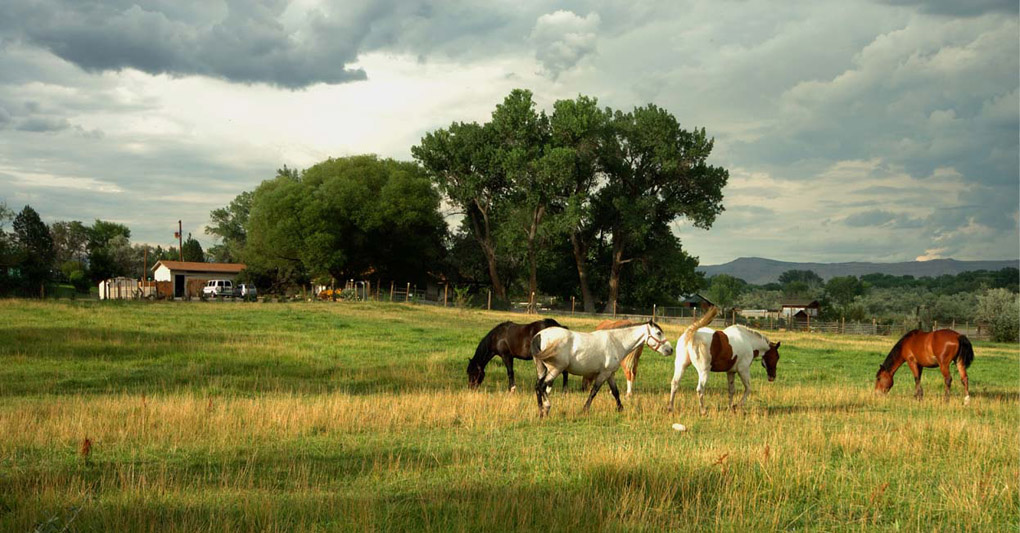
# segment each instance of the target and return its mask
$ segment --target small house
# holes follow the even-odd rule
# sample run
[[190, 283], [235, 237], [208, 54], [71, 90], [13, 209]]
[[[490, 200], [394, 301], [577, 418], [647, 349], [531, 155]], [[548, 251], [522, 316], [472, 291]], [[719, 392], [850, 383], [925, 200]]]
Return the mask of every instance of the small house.
[[152, 267], [153, 279], [157, 282], [157, 286], [163, 285], [167, 287], [166, 292], [160, 291], [160, 295], [175, 298], [198, 297], [201, 293], [201, 288], [209, 279], [220, 279], [235, 280], [239, 273], [245, 269], [246, 265], [238, 263], [212, 263], [160, 260]]
[[783, 318], [793, 318], [799, 321], [807, 321], [809, 318], [814, 319], [819, 316], [820, 309], [820, 305], [817, 300], [807, 299], [790, 299], [782, 302], [781, 307], [781, 314]]
[[706, 310], [716, 305], [699, 293], [693, 293], [695, 294], [681, 296], [681, 301], [680, 303], [681, 307], [694, 308], [702, 310]]

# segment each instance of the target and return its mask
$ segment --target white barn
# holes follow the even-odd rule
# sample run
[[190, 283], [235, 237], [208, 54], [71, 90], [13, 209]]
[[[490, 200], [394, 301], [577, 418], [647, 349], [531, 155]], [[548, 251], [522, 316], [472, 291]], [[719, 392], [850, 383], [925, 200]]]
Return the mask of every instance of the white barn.
[[159, 260], [152, 268], [153, 278], [156, 282], [172, 282], [173, 298], [180, 298], [190, 296], [197, 296], [197, 294], [188, 294], [189, 281], [198, 280], [205, 281], [211, 279], [224, 279], [235, 280], [238, 274], [246, 268], [246, 264], [234, 263], [213, 263]]

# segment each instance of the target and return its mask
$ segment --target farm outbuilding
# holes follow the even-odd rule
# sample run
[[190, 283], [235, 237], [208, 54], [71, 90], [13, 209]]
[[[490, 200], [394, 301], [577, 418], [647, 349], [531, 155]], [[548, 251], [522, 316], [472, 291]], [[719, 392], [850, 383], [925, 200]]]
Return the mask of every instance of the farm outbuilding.
[[213, 263], [159, 260], [152, 268], [153, 277], [158, 286], [167, 287], [159, 290], [161, 296], [177, 298], [198, 297], [201, 293], [201, 288], [209, 279], [222, 279], [235, 280], [239, 273], [245, 269], [246, 265], [238, 263]]
[[820, 304], [817, 300], [803, 299], [796, 299], [782, 302], [781, 316], [792, 321], [799, 327], [809, 326], [812, 320], [819, 316], [820, 308]]
[[138, 280], [130, 278], [122, 277], [117, 277], [101, 281], [98, 286], [99, 300], [114, 299], [131, 299], [138, 298], [141, 294]]
[[681, 296], [681, 306], [683, 307], [694, 308], [702, 310], [706, 310], [716, 305], [701, 294], [695, 293], [694, 294]]

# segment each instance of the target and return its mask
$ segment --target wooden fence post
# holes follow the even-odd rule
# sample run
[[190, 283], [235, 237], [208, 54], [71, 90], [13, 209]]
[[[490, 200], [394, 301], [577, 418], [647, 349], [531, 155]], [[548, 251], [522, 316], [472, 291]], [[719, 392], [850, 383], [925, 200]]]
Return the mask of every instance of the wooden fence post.
[[405, 299], [405, 303], [409, 301], [411, 286], [410, 282], [408, 282], [406, 286]]
[[443, 304], [445, 308], [447, 306], [448, 296], [448, 284], [444, 284], [444, 295]]
[[845, 316], [841, 316], [841, 328], [840, 332], [841, 334], [845, 334]]
[[395, 289], [395, 281], [391, 281], [390, 299], [390, 303], [394, 301]]
[[573, 315], [575, 310], [575, 304], [576, 298], [577, 297], [573, 296], [571, 298], [571, 315]]
[[487, 301], [487, 310], [491, 310], [491, 300], [492, 294], [491, 289], [488, 290]]
[[528, 314], [536, 314], [537, 312], [535, 300], [535, 293], [536, 292], [532, 291], [530, 296], [528, 310]]
[[613, 318], [616, 319], [617, 311], [617, 303], [615, 300], [613, 303]]
[[937, 331], [938, 329], [938, 324], [937, 320], [934, 320], [933, 323], [932, 327], [932, 331]]
[[653, 307], [652, 320], [654, 322], [656, 318], [657, 305], [653, 303]]

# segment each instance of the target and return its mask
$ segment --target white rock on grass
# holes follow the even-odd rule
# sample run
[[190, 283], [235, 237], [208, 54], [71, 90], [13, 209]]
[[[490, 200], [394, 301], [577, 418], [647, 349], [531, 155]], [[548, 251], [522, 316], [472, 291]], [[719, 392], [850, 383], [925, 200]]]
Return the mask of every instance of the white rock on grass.
[[678, 423], [674, 423], [672, 426], [672, 429], [681, 432], [687, 431], [688, 428], [682, 424]]

